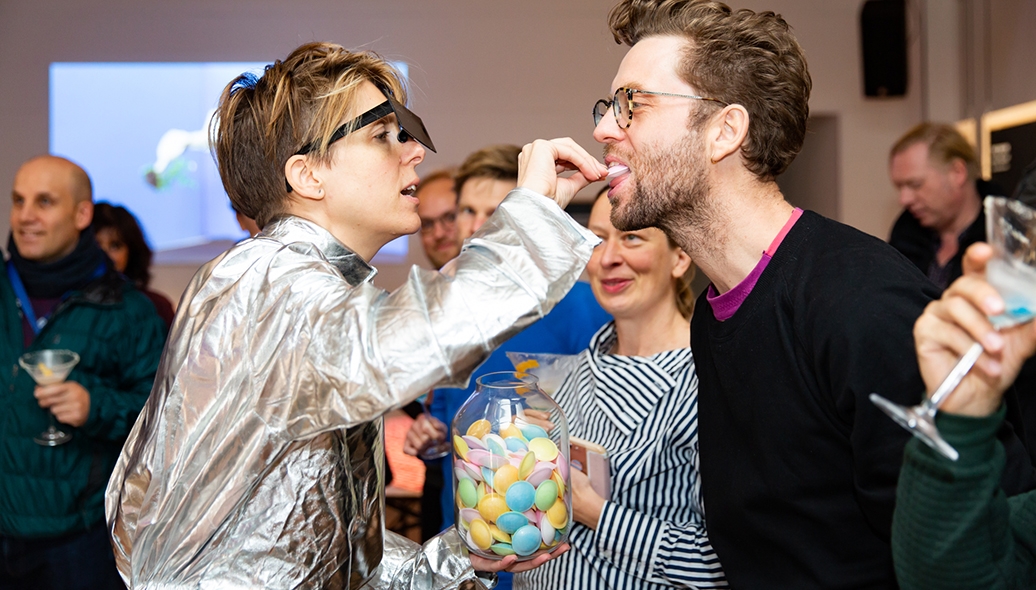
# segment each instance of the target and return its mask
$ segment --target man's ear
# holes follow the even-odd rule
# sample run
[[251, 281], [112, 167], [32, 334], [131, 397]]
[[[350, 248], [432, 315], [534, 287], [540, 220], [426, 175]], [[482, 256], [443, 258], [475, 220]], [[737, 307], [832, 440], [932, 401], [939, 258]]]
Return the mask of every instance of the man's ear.
[[949, 164], [947, 170], [952, 182], [954, 186], [961, 187], [968, 183], [968, 171], [967, 166], [963, 160], [959, 158], [954, 158]]
[[78, 231], [82, 232], [91, 224], [94, 209], [94, 205], [92, 201], [87, 199], [83, 199], [75, 204], [74, 217], [74, 224]]
[[284, 170], [286, 179], [292, 190], [292, 194], [302, 198], [318, 200], [322, 199], [324, 195], [320, 173], [315, 167], [313, 161], [305, 155], [296, 155], [290, 156], [285, 165]]
[[725, 106], [722, 111], [711, 119], [707, 129], [707, 152], [712, 163], [717, 163], [730, 156], [739, 154], [742, 147], [747, 138], [749, 123], [749, 115], [745, 107], [739, 104]]

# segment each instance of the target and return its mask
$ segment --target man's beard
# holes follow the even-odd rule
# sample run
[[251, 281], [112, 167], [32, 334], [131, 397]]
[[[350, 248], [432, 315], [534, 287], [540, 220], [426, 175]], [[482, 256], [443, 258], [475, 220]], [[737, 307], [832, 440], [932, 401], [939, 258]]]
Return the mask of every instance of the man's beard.
[[710, 192], [704, 161], [704, 147], [699, 135], [692, 131], [686, 139], [674, 146], [664, 148], [652, 147], [630, 155], [628, 162], [634, 184], [632, 196], [612, 204], [611, 223], [621, 231], [633, 231], [649, 227], [658, 227], [672, 238], [693, 226], [701, 225], [708, 217], [706, 202]]

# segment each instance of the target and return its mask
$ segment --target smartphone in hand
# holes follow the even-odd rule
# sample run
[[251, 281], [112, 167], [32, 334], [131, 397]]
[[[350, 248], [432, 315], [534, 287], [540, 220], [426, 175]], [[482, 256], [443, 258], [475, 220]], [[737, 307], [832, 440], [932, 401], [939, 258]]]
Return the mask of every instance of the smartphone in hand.
[[603, 446], [572, 436], [570, 440], [570, 462], [573, 467], [578, 469], [588, 476], [592, 489], [605, 500], [610, 500], [611, 485], [610, 476], [610, 466], [607, 451]]

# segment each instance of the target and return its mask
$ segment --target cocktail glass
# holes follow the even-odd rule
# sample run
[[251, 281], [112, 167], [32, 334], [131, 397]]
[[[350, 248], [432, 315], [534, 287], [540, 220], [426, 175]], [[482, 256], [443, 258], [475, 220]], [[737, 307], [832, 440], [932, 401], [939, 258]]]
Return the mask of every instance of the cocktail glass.
[[[29, 374], [38, 385], [49, 385], [63, 382], [80, 359], [78, 354], [69, 350], [59, 349], [55, 350], [42, 350], [25, 353], [20, 357], [18, 362]], [[49, 427], [33, 439], [39, 445], [54, 447], [66, 443], [73, 438], [71, 434], [59, 429], [53, 413], [48, 410], [49, 420]]]
[[508, 352], [505, 353], [514, 366], [517, 373], [531, 375], [535, 377], [541, 390], [550, 396], [554, 395], [565, 379], [578, 365], [579, 355], [568, 355], [541, 353]]
[[[434, 441], [419, 451], [418, 455], [421, 459], [430, 461], [443, 458], [451, 453], [452, 446], [448, 436], [440, 441]], [[431, 405], [434, 395], [434, 390], [424, 395], [419, 398], [423, 411], [426, 416], [430, 420], [434, 418], [431, 412]]]
[[[986, 280], [999, 292], [1005, 303], [1005, 312], [988, 319], [997, 330], [1025, 323], [1036, 317], [1036, 211], [1015, 200], [991, 196], [984, 199], [986, 219], [987, 239], [995, 253], [986, 268]], [[894, 403], [875, 393], [870, 394], [870, 400], [898, 423], [935, 450], [954, 461], [959, 457], [958, 452], [942, 438], [935, 425], [934, 419], [939, 407], [960, 382], [982, 354], [981, 344], [974, 343], [932, 395], [916, 406], [909, 407]]]

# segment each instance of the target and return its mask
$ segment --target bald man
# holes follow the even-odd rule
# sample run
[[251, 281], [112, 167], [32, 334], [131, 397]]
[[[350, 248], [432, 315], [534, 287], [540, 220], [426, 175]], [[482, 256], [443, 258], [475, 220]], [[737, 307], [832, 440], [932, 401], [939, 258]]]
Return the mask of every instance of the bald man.
[[[11, 196], [9, 256], [0, 280], [0, 378], [0, 589], [89, 589], [124, 588], [116, 569], [104, 521], [103, 492], [124, 440], [149, 395], [165, 337], [165, 328], [152, 303], [115, 270], [89, 230], [93, 212], [91, 181], [83, 169], [66, 159], [43, 155], [25, 162], [16, 174]], [[39, 386], [18, 362], [23, 353], [47, 349], [68, 349], [78, 354], [80, 360], [63, 382]], [[52, 420], [58, 430], [72, 435], [68, 440], [40, 437]]]

